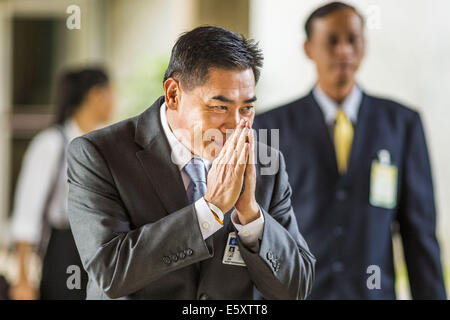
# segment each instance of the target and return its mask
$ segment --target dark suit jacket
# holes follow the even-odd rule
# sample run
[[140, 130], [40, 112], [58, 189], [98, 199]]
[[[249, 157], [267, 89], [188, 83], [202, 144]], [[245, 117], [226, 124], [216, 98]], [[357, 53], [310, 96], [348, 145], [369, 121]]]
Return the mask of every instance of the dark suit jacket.
[[287, 180], [284, 161], [280, 153], [274, 150], [279, 161], [279, 171], [275, 176], [257, 176], [256, 197], [265, 219], [264, 231], [258, 252], [252, 252], [242, 244], [238, 238], [240, 250], [247, 267], [222, 264], [222, 260], [229, 233], [236, 230], [227, 214], [222, 228], [209, 238], [203, 240], [193, 203], [188, 205], [186, 193], [178, 167], [170, 159], [170, 148], [162, 129], [160, 121], [160, 107], [165, 100], [161, 97], [141, 115], [121, 122], [73, 140], [68, 150], [69, 210], [70, 222], [83, 265], [89, 275], [87, 294], [88, 299], [128, 298], [135, 299], [252, 299], [254, 286], [268, 299], [304, 299], [309, 293], [314, 276], [314, 259], [299, 232], [290, 201], [291, 190]]
[[[426, 143], [420, 117], [417, 113], [395, 102], [363, 94], [347, 173], [341, 177], [338, 173], [334, 146], [321, 110], [311, 93], [301, 99], [256, 117], [254, 128], [280, 129], [280, 149], [285, 156], [289, 180], [293, 190], [292, 201], [301, 232], [304, 236], [317, 260], [316, 277], [310, 299], [395, 299], [392, 239], [392, 226], [398, 226], [401, 234], [413, 298], [424, 299], [442, 299], [446, 297], [441, 267], [439, 246], [435, 234], [436, 219], [432, 180]], [[391, 155], [391, 160], [398, 168], [398, 205], [393, 209], [373, 207], [369, 203], [369, 192], [371, 164], [380, 149], [387, 149]], [[371, 265], [379, 265], [381, 273], [381, 289], [368, 289], [366, 283], [369, 276], [366, 269]]]

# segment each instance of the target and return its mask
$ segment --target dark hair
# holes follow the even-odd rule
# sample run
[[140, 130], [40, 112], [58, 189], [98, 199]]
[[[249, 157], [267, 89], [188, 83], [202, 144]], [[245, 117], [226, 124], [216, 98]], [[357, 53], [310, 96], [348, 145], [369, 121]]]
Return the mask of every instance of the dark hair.
[[312, 34], [312, 24], [315, 19], [325, 17], [334, 12], [344, 9], [352, 9], [361, 19], [364, 23], [364, 18], [353, 6], [346, 4], [342, 2], [331, 2], [314, 10], [311, 14], [307, 19], [304, 27], [306, 33], [307, 39], [310, 39]]
[[67, 119], [71, 117], [80, 106], [90, 89], [97, 86], [106, 86], [109, 82], [107, 74], [101, 68], [86, 68], [88, 69], [68, 70], [62, 73], [57, 86], [56, 99], [56, 124], [63, 124]]
[[260, 68], [262, 67], [263, 55], [257, 44], [252, 40], [223, 28], [215, 26], [202, 26], [194, 29], [181, 35], [173, 47], [169, 64], [164, 76], [164, 82], [170, 77], [176, 77], [186, 88], [191, 89], [198, 85], [204, 84], [207, 80], [208, 73], [210, 68], [214, 67], [226, 69], [233, 69], [244, 70], [248, 68], [252, 68], [256, 83], [260, 75]]

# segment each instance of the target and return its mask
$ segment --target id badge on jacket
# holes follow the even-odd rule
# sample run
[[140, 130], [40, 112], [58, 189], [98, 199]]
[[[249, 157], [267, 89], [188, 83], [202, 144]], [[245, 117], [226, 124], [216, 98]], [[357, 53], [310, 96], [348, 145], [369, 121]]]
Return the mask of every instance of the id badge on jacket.
[[388, 209], [391, 209], [395, 207], [397, 203], [397, 196], [398, 170], [396, 166], [391, 164], [391, 159], [389, 151], [385, 150], [380, 150], [378, 153], [378, 159], [373, 160], [371, 168], [370, 187], [370, 192], [369, 201], [372, 206]]

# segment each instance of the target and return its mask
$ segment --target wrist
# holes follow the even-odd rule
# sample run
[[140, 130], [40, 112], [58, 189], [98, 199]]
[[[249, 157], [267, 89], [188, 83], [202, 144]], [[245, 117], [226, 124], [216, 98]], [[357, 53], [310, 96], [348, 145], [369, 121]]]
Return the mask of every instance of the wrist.
[[254, 204], [250, 205], [249, 206], [245, 211], [241, 211], [236, 208], [237, 213], [239, 221], [241, 225], [245, 225], [252, 222], [256, 220], [260, 217], [260, 209], [256, 202]]

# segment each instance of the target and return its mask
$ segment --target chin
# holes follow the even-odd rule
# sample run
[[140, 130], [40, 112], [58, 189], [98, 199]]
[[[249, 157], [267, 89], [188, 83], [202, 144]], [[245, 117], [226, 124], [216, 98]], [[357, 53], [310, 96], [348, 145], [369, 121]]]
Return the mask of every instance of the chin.
[[339, 87], [344, 86], [352, 82], [353, 78], [353, 74], [351, 73], [343, 72], [345, 73], [340, 73], [337, 77], [335, 81], [335, 82]]

